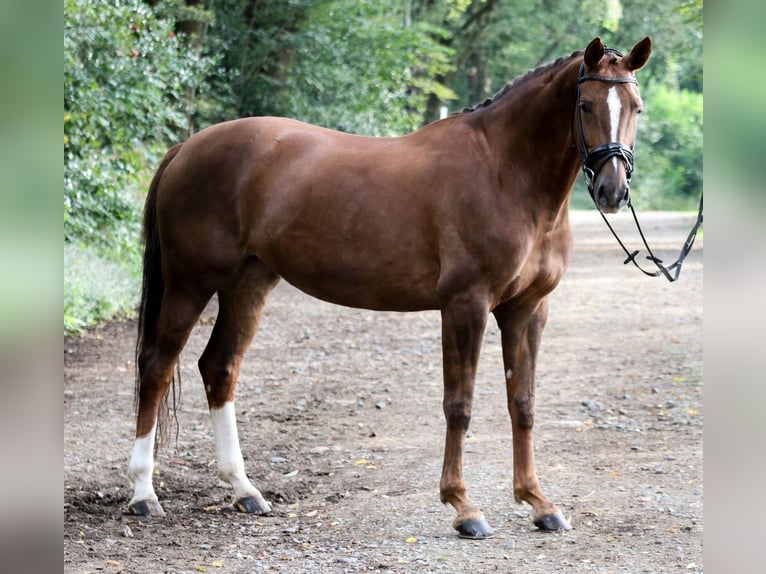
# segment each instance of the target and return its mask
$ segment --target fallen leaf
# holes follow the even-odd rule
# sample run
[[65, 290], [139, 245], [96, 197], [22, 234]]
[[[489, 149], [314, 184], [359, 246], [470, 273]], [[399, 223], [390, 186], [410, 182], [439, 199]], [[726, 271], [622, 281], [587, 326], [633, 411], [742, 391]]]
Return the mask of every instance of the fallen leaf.
[[408, 538], [407, 537], [406, 542], [410, 544], [415, 543], [417, 542], [417, 538], [413, 536], [412, 536]]
[[358, 465], [365, 465], [369, 462], [366, 459], [362, 458], [360, 459], [359, 459], [353, 464]]
[[223, 562], [221, 561], [215, 561], [211, 562], [211, 564], [213, 567], [219, 568], [223, 567]]
[[104, 562], [108, 565], [111, 566], [120, 566], [121, 564], [121, 562], [114, 560], [108, 559]]
[[204, 507], [204, 511], [209, 512], [217, 511], [221, 509], [220, 508], [218, 505], [209, 505], [211, 506]]
[[203, 566], [197, 565], [196, 567], [195, 565], [195, 570], [199, 572], [207, 572], [207, 568]]
[[286, 477], [293, 477], [299, 474], [299, 470], [295, 469], [297, 470], [294, 470], [284, 474], [283, 476]]

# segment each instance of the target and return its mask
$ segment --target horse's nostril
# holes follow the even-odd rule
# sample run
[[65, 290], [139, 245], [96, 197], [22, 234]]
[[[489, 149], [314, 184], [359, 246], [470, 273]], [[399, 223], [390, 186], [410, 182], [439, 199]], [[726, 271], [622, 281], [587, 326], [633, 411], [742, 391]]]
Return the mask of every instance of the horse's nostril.
[[598, 186], [596, 193], [596, 201], [598, 205], [602, 206], [606, 205], [607, 201], [607, 196], [605, 188], [603, 184]]

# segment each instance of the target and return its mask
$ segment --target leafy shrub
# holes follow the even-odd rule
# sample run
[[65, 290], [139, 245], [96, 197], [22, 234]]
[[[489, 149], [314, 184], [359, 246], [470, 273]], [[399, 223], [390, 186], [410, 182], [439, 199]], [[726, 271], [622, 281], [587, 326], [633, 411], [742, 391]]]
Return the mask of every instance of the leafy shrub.
[[80, 240], [106, 251], [115, 251], [121, 257], [134, 251], [137, 243], [137, 220], [140, 213], [140, 200], [150, 171], [166, 147], [163, 142], [176, 141], [188, 128], [195, 104], [188, 96], [189, 90], [203, 83], [204, 74], [213, 61], [200, 56], [175, 34], [172, 20], [157, 17], [152, 8], [139, 0], [65, 0], [64, 65], [64, 228], [66, 241]]
[[126, 285], [132, 276], [135, 284], [140, 264], [140, 217], [144, 194], [154, 169], [169, 143], [183, 139], [192, 128], [196, 111], [201, 105], [200, 94], [205, 92], [205, 77], [216, 61], [191, 48], [189, 40], [175, 35], [173, 18], [158, 15], [160, 10], [169, 10], [171, 6], [160, 3], [156, 8], [137, 0], [64, 0], [64, 163], [65, 327], [70, 331], [134, 306], [135, 295]]
[[636, 154], [637, 168], [633, 185], [642, 199], [634, 205], [647, 209], [695, 209], [702, 191], [703, 127], [703, 98], [701, 93], [673, 89], [659, 84], [642, 94], [646, 107], [646, 113], [641, 117]]
[[319, 2], [308, 11], [308, 18], [295, 45], [287, 81], [290, 91], [288, 115], [313, 123], [345, 131], [369, 135], [400, 135], [414, 130], [422, 124], [428, 95], [435, 92], [442, 99], [453, 99], [457, 97], [451, 90], [434, 79], [452, 68], [453, 50], [439, 42], [441, 29], [422, 20], [406, 25], [402, 14], [394, 7], [385, 3], [351, 0], [340, 0], [335, 2]]

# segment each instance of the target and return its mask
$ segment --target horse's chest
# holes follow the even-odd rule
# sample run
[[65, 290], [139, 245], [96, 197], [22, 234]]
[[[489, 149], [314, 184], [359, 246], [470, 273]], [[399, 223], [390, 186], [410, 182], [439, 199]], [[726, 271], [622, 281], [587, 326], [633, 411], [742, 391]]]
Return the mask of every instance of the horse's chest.
[[571, 252], [571, 236], [564, 229], [562, 233], [547, 234], [539, 240], [534, 242], [524, 250], [525, 256], [514, 265], [509, 265], [506, 271], [504, 288], [500, 300], [541, 298], [548, 294], [558, 285], [566, 270]]

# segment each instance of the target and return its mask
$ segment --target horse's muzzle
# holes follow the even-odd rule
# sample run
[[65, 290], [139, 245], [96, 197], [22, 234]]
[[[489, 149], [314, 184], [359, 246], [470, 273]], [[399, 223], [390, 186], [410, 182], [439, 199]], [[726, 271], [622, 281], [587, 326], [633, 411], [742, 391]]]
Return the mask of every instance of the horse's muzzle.
[[630, 188], [626, 179], [617, 177], [618, 182], [602, 182], [600, 177], [597, 177], [594, 186], [593, 199], [600, 211], [604, 213], [616, 213], [629, 202]]
[[583, 160], [583, 167], [589, 191], [595, 204], [602, 213], [615, 213], [627, 204], [629, 199], [630, 181], [633, 170], [633, 153], [630, 148], [619, 142], [612, 142], [595, 147]]

